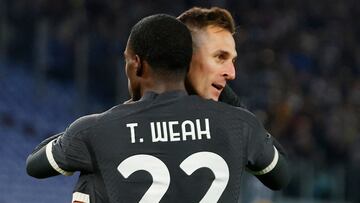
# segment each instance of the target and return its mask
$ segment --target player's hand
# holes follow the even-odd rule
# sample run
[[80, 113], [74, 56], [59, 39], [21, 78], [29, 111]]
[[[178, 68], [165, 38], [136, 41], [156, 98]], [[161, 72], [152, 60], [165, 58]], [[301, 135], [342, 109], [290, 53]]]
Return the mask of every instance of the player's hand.
[[219, 97], [219, 101], [234, 106], [239, 107], [246, 108], [241, 98], [233, 91], [229, 85], [226, 85], [221, 93]]

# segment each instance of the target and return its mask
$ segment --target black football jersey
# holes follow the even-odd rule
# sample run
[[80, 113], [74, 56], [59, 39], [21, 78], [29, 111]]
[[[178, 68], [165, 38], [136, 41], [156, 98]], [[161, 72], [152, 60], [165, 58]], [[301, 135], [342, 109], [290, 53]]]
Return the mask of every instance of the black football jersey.
[[47, 156], [52, 166], [58, 171], [65, 175], [69, 175], [74, 171], [81, 171], [84, 182], [79, 182], [77, 186], [80, 191], [85, 187], [90, 196], [95, 202], [179, 202], [238, 202], [241, 176], [245, 168], [258, 171], [266, 167], [273, 158], [274, 151], [272, 142], [262, 125], [253, 114], [244, 109], [234, 107], [221, 103], [203, 99], [195, 95], [191, 96], [181, 91], [175, 91], [162, 94], [148, 93], [139, 101], [135, 103], [118, 105], [103, 113], [82, 117], [71, 124], [64, 134], [47, 145]]

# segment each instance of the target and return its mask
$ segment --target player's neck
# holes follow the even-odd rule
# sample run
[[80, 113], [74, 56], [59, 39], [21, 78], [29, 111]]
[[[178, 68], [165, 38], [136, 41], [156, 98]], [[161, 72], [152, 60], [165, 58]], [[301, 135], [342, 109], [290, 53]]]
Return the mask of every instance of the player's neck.
[[145, 85], [142, 89], [142, 95], [143, 95], [147, 92], [154, 92], [159, 94], [167, 92], [175, 91], [179, 90], [186, 91], [184, 83], [184, 81], [180, 81], [176, 82], [176, 81], [169, 82], [153, 81], [149, 81], [146, 86]]
[[140, 90], [141, 95], [144, 95], [145, 92], [150, 92], [148, 91], [154, 92], [159, 94], [172, 91], [181, 90], [186, 91], [184, 77], [179, 76], [174, 74], [169, 74], [158, 72], [154, 72], [152, 68], [146, 63], [144, 63], [143, 68]]

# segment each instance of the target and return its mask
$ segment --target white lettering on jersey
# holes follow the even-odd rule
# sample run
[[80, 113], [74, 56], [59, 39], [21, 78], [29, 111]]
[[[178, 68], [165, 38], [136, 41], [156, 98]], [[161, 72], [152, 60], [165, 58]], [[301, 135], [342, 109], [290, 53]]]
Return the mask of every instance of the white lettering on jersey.
[[[166, 122], [162, 122], [163, 126], [163, 128], [161, 128], [161, 123], [159, 122], [151, 122], [150, 124], [151, 128], [152, 141], [155, 142], [167, 142], [168, 140], [167, 129]], [[156, 123], [156, 130], [155, 127], [155, 123]]]
[[168, 142], [185, 141], [189, 139], [194, 140], [198, 139], [199, 140], [204, 139], [204, 135], [206, 139], [211, 139], [209, 124], [209, 119], [205, 118], [203, 122], [204, 127], [198, 118], [195, 122], [188, 120], [183, 121], [180, 125], [181, 127], [179, 132], [175, 129], [178, 124], [179, 126], [179, 121], [156, 122], [150, 122], [152, 142]]
[[[195, 128], [194, 124], [193, 122], [189, 120], [185, 120], [181, 125], [182, 131], [182, 136], [183, 140], [185, 140], [188, 138], [185, 136], [191, 136], [191, 139], [194, 140], [196, 139]], [[188, 131], [187, 132], [187, 127], [190, 130]]]
[[127, 123], [129, 124], [125, 124], [127, 125], [125, 126], [130, 128], [130, 131], [131, 143], [135, 143], [135, 127], [139, 126], [138, 125], [138, 123]]
[[196, 119], [196, 125], [197, 129], [198, 139], [202, 139], [202, 135], [206, 135], [207, 140], [208, 139], [211, 139], [209, 127], [209, 120], [207, 117], [205, 120], [205, 128], [206, 129], [202, 130], [201, 129], [200, 119]]
[[174, 132], [174, 125], [178, 125], [180, 123], [177, 121], [171, 121], [169, 122], [168, 123], [169, 127], [169, 131], [170, 141], [180, 141], [180, 133], [178, 132]]

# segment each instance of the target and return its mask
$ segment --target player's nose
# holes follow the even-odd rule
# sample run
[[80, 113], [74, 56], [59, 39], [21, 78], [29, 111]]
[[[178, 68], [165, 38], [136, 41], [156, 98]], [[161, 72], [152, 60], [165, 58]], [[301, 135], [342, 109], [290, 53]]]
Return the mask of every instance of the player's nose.
[[224, 68], [223, 72], [223, 76], [224, 76], [226, 80], [234, 80], [236, 76], [236, 74], [235, 67], [233, 63], [231, 63], [227, 64]]

